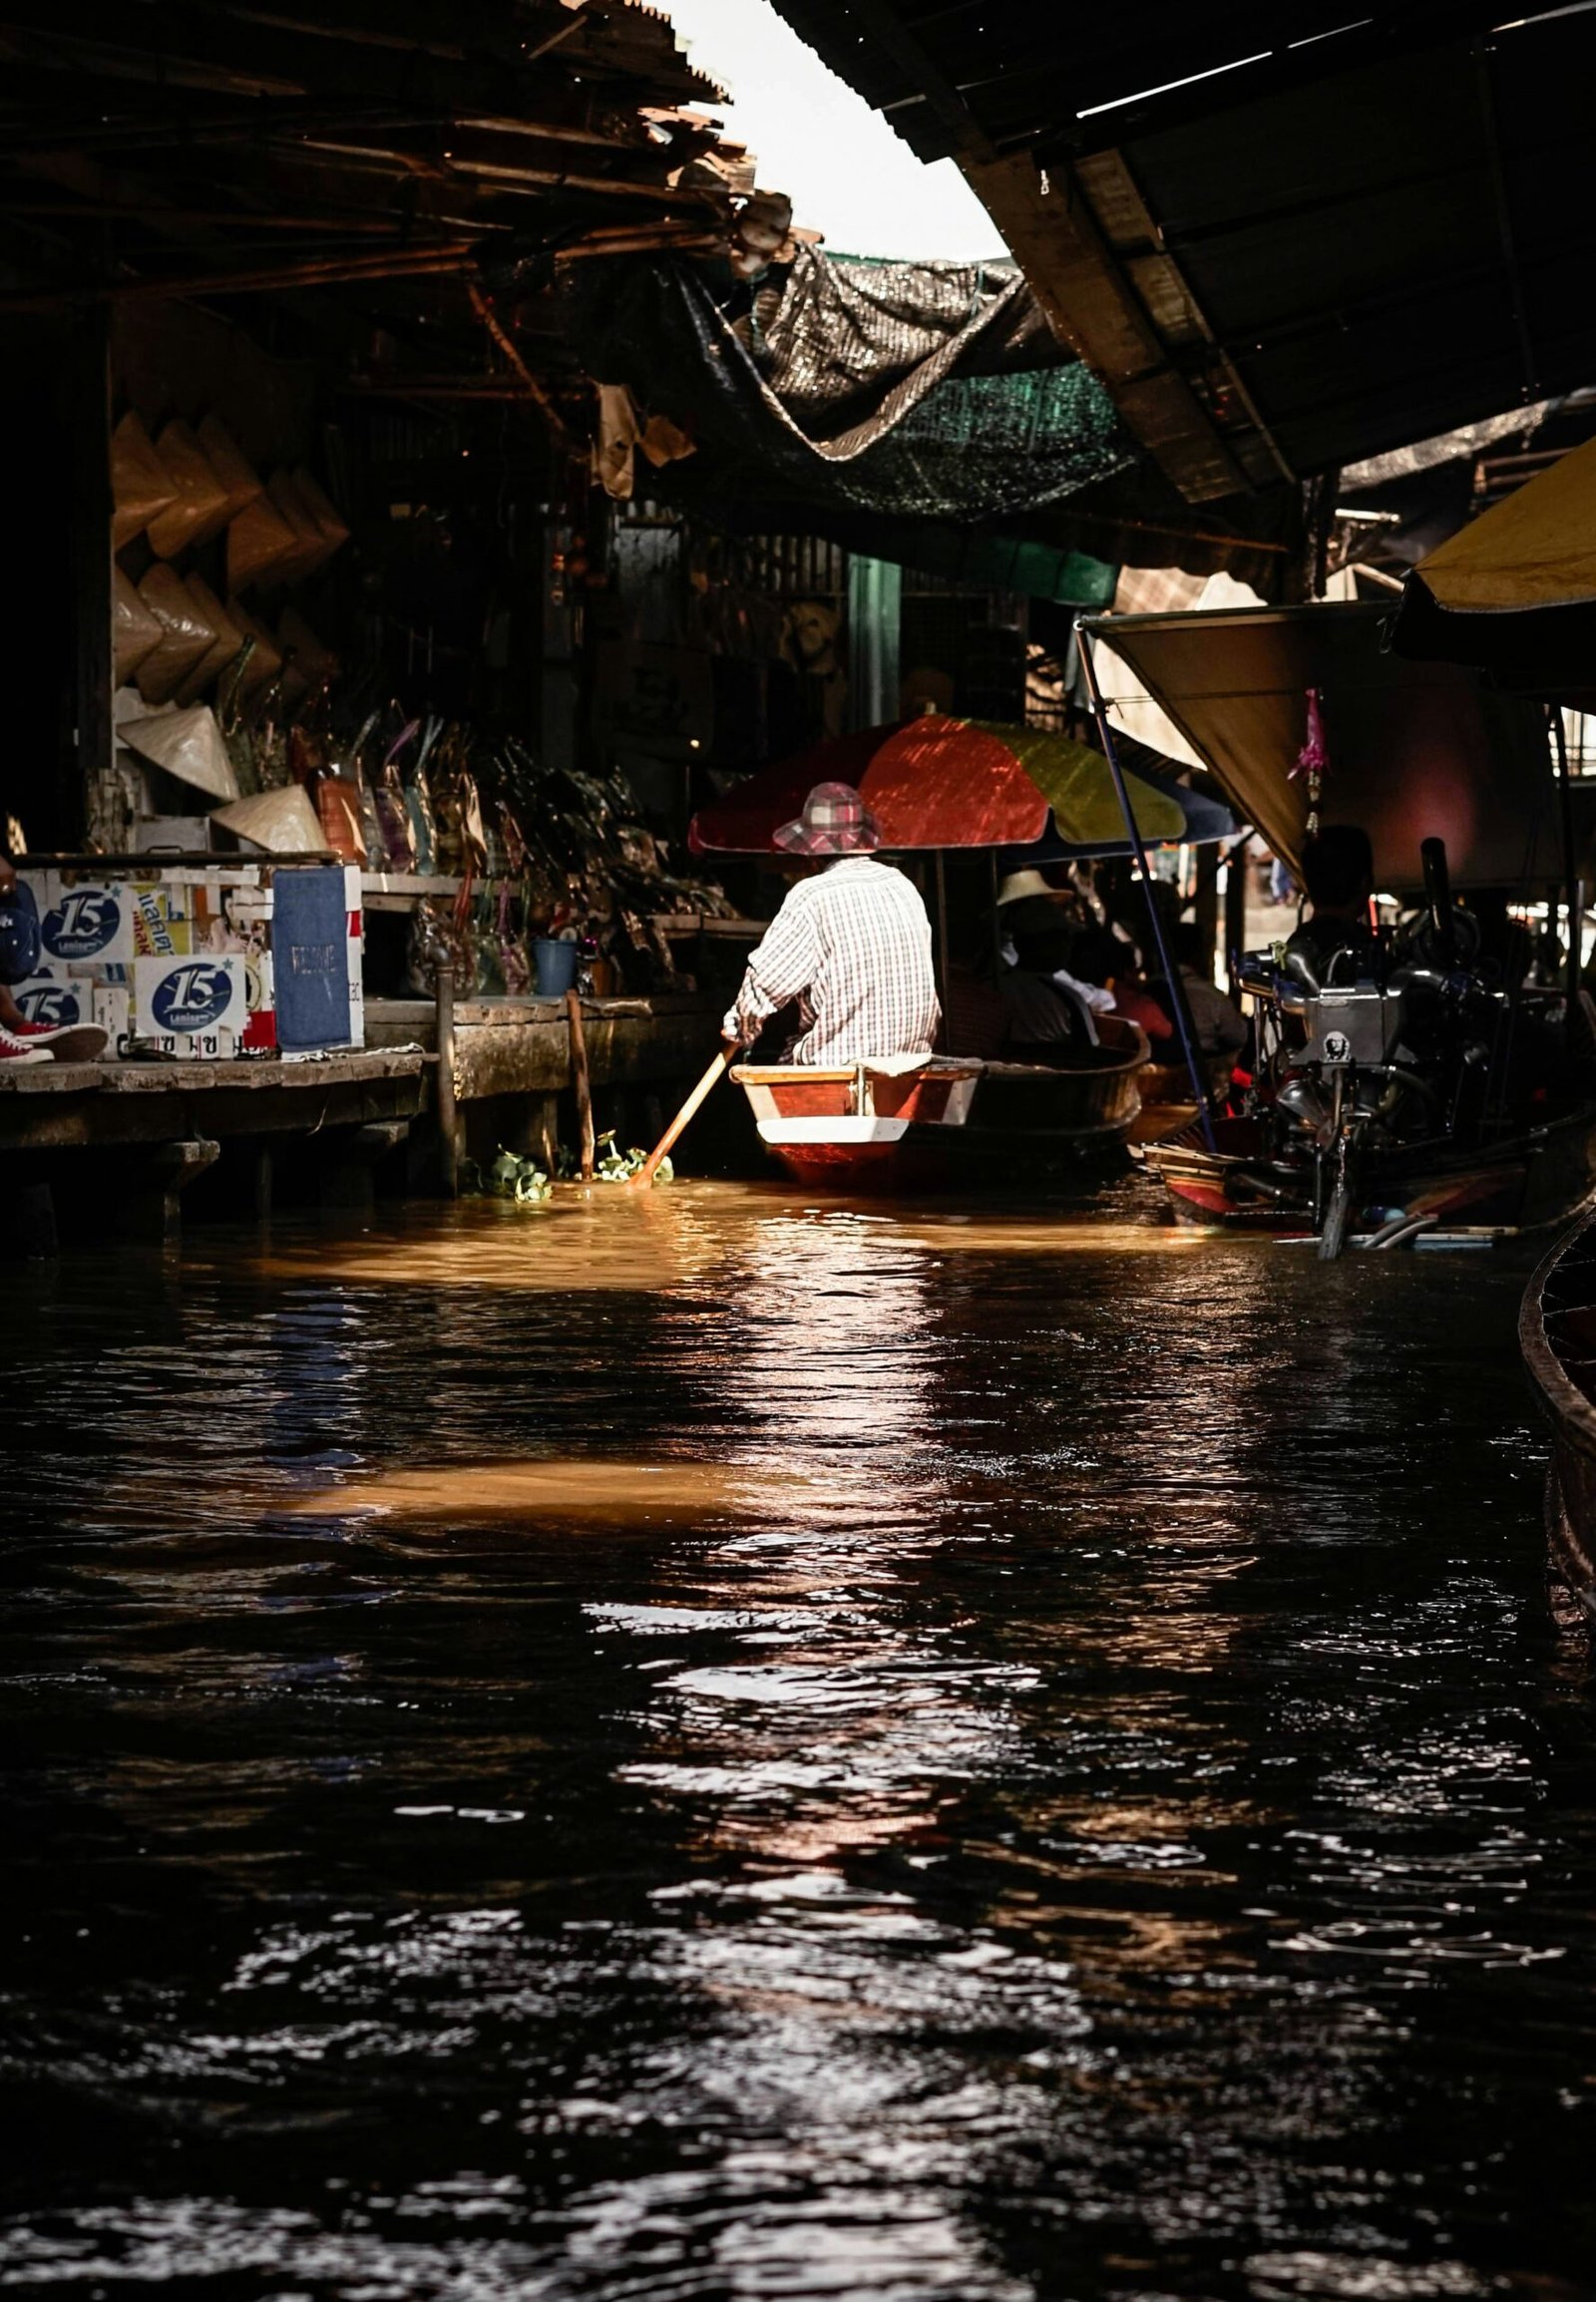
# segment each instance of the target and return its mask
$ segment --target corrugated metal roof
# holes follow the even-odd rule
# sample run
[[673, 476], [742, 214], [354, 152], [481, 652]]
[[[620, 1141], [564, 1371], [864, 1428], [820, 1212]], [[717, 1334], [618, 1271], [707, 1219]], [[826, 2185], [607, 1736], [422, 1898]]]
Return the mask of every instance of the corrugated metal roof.
[[1240, 0], [1207, 9], [1187, 0], [1134, 0], [1118, 7], [1038, 6], [1035, 0], [774, 0], [778, 9], [823, 58], [929, 159], [958, 150], [964, 134], [941, 98], [950, 96], [998, 150], [1063, 137], [1082, 150], [1117, 141], [1123, 129], [1194, 116], [1268, 88], [1306, 85], [1330, 73], [1418, 46], [1485, 33], [1504, 13], [1499, 0]]
[[1491, 32], [1503, 10], [1470, 0], [1414, 5], [1283, 0], [1206, 11], [1161, 0], [1088, 13], [1005, 0], [776, 0], [784, 15], [925, 155], [956, 151], [1022, 262], [1058, 331], [1105, 376], [1132, 426], [1193, 501], [1291, 473], [1309, 476], [1596, 378], [1596, 310], [1586, 292], [1596, 241], [1587, 190], [1590, 104], [1596, 85], [1596, 11], [1545, 6]]

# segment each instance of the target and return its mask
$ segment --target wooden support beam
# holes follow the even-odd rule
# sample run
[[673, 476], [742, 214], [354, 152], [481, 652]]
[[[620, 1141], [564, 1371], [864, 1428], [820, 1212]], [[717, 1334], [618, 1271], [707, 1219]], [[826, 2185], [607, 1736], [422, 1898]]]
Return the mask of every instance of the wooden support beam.
[[414, 239], [414, 234], [390, 215], [347, 215], [260, 212], [247, 207], [199, 208], [146, 201], [16, 199], [0, 196], [0, 216], [23, 219], [104, 221], [120, 219], [157, 224], [166, 234], [180, 226], [195, 225], [236, 234], [241, 231], [291, 231], [314, 235], [375, 238], [398, 243]]
[[1038, 170], [1028, 154], [980, 159], [962, 155], [961, 167], [1021, 266], [1054, 332], [1106, 383], [1128, 427], [1190, 502], [1204, 502], [1247, 491], [1250, 483], [1185, 378], [1170, 364], [1169, 355], [1103, 235], [1079, 187], [1062, 171], [1054, 181]]
[[267, 101], [319, 96], [359, 100], [364, 106], [421, 104], [442, 118], [454, 113], [583, 121], [593, 96], [623, 109], [720, 93], [676, 56], [674, 65], [636, 45], [621, 47], [595, 37], [596, 19], [568, 16], [573, 38], [540, 58], [516, 40], [514, 55], [467, 52], [444, 40], [424, 45], [367, 35], [335, 37], [331, 28], [239, 21], [224, 9], [166, 10], [142, 0], [0, 0], [0, 44], [16, 55], [60, 70], [122, 83], [128, 94], [138, 85]]
[[563, 416], [545, 387], [532, 372], [514, 341], [500, 322], [489, 300], [474, 280], [467, 287], [473, 310], [522, 383], [526, 394], [541, 410], [558, 440], [568, 447], [575, 446]]
[[465, 270], [474, 256], [474, 242], [457, 242], [374, 254], [304, 260], [250, 272], [230, 271], [104, 283], [69, 284], [44, 293], [30, 291], [0, 295], [0, 313], [45, 312], [84, 302], [110, 303], [272, 292], [296, 288], [390, 280]]

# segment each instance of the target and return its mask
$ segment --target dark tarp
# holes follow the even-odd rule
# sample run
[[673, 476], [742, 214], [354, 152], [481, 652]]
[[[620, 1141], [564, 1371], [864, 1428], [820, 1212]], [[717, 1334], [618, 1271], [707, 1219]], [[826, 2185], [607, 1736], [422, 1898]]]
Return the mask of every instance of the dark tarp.
[[1009, 265], [878, 263], [806, 252], [752, 295], [702, 266], [650, 257], [572, 267], [566, 282], [568, 332], [590, 374], [625, 386], [649, 413], [663, 413], [691, 434], [698, 452], [660, 472], [654, 489], [733, 532], [813, 532], [874, 556], [1048, 597], [1100, 603], [1112, 564], [1177, 565], [1199, 574], [1226, 568], [1270, 597], [1289, 589], [1303, 541], [1300, 494], [1286, 487], [1192, 510], [1124, 431], [1103, 386], [1053, 342], [1020, 275]]
[[[652, 410], [662, 410], [760, 485], [890, 516], [986, 520], [1047, 504], [1133, 463], [1138, 455], [1101, 384], [1075, 361], [1037, 367], [1030, 293], [1017, 271], [976, 265], [839, 263], [806, 249], [791, 268], [783, 294], [763, 293], [734, 321], [699, 268], [663, 261], [583, 269], [574, 285], [580, 350], [597, 378], [624, 382]], [[1017, 370], [994, 372], [1010, 350]]]
[[1279, 855], [1299, 863], [1307, 808], [1306, 785], [1292, 773], [1306, 737], [1307, 690], [1321, 690], [1329, 766], [1320, 807], [1321, 821], [1362, 823], [1374, 844], [1379, 885], [1399, 888], [1417, 884], [1421, 839], [1442, 836], [1456, 885], [1511, 885], [1557, 877], [1561, 867], [1545, 716], [1541, 706], [1492, 691], [1477, 673], [1445, 663], [1408, 663], [1381, 650], [1379, 605], [1321, 603], [1310, 607], [1104, 618], [1092, 623], [1103, 694], [1113, 700], [1118, 657], [1132, 669], [1211, 768], [1232, 801]]

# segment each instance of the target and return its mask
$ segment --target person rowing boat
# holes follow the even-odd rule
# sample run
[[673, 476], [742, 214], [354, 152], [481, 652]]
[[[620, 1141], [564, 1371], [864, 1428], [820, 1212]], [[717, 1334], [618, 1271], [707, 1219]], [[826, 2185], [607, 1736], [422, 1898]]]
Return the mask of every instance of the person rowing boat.
[[921, 895], [902, 872], [878, 860], [879, 829], [856, 789], [829, 781], [811, 789], [800, 816], [775, 830], [775, 844], [799, 862], [802, 873], [748, 960], [741, 988], [723, 1023], [723, 1039], [732, 1049], [749, 1046], [772, 1015], [796, 1001], [801, 1027], [781, 1059], [798, 1066], [833, 1066], [875, 1059], [931, 1053], [941, 1018], [934, 976], [930, 922]]

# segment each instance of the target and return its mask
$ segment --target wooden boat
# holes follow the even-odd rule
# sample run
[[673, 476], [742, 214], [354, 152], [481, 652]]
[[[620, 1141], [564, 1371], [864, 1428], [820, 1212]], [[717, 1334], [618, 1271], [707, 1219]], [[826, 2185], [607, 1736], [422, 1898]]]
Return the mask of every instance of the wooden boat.
[[1588, 1612], [1596, 1619], [1596, 1212], [1591, 1212], [1557, 1244], [1532, 1276], [1520, 1310], [1519, 1339], [1527, 1373], [1553, 1428], [1554, 1445], [1546, 1483], [1545, 1516], [1552, 1567]]
[[1079, 1161], [1126, 1142], [1140, 1110], [1138, 1075], [1146, 1064], [1148, 1041], [1138, 1025], [1108, 1016], [1100, 1020], [1098, 1046], [1071, 1050], [1068, 1065], [1016, 1063], [937, 1054], [875, 1059], [838, 1067], [736, 1064], [730, 1075], [745, 1091], [763, 1143], [797, 1180], [827, 1190], [884, 1192], [955, 1187], [1021, 1166], [1026, 1174]]
[[[1184, 1065], [1150, 1061], [1138, 1078], [1142, 1109], [1129, 1140], [1138, 1145], [1172, 1137], [1191, 1125], [1197, 1119], [1197, 1107], [1192, 1098], [1190, 1076]], [[1234, 1069], [1234, 1057], [1226, 1055], [1203, 1055], [1201, 1065], [1214, 1110], [1222, 1110], [1229, 1096]]]
[[[1354, 1213], [1353, 1229], [1387, 1229], [1400, 1216], [1522, 1233], [1566, 1222], [1596, 1190], [1596, 1110], [1586, 1108], [1490, 1142], [1465, 1148], [1441, 1139], [1399, 1147], [1371, 1160], [1361, 1178], [1361, 1203]], [[1222, 1228], [1293, 1232], [1315, 1227], [1320, 1217], [1312, 1202], [1312, 1170], [1276, 1157], [1266, 1132], [1255, 1119], [1221, 1117], [1214, 1126], [1217, 1148], [1210, 1150], [1195, 1122], [1164, 1140], [1138, 1145], [1133, 1155], [1163, 1181], [1178, 1219]]]

